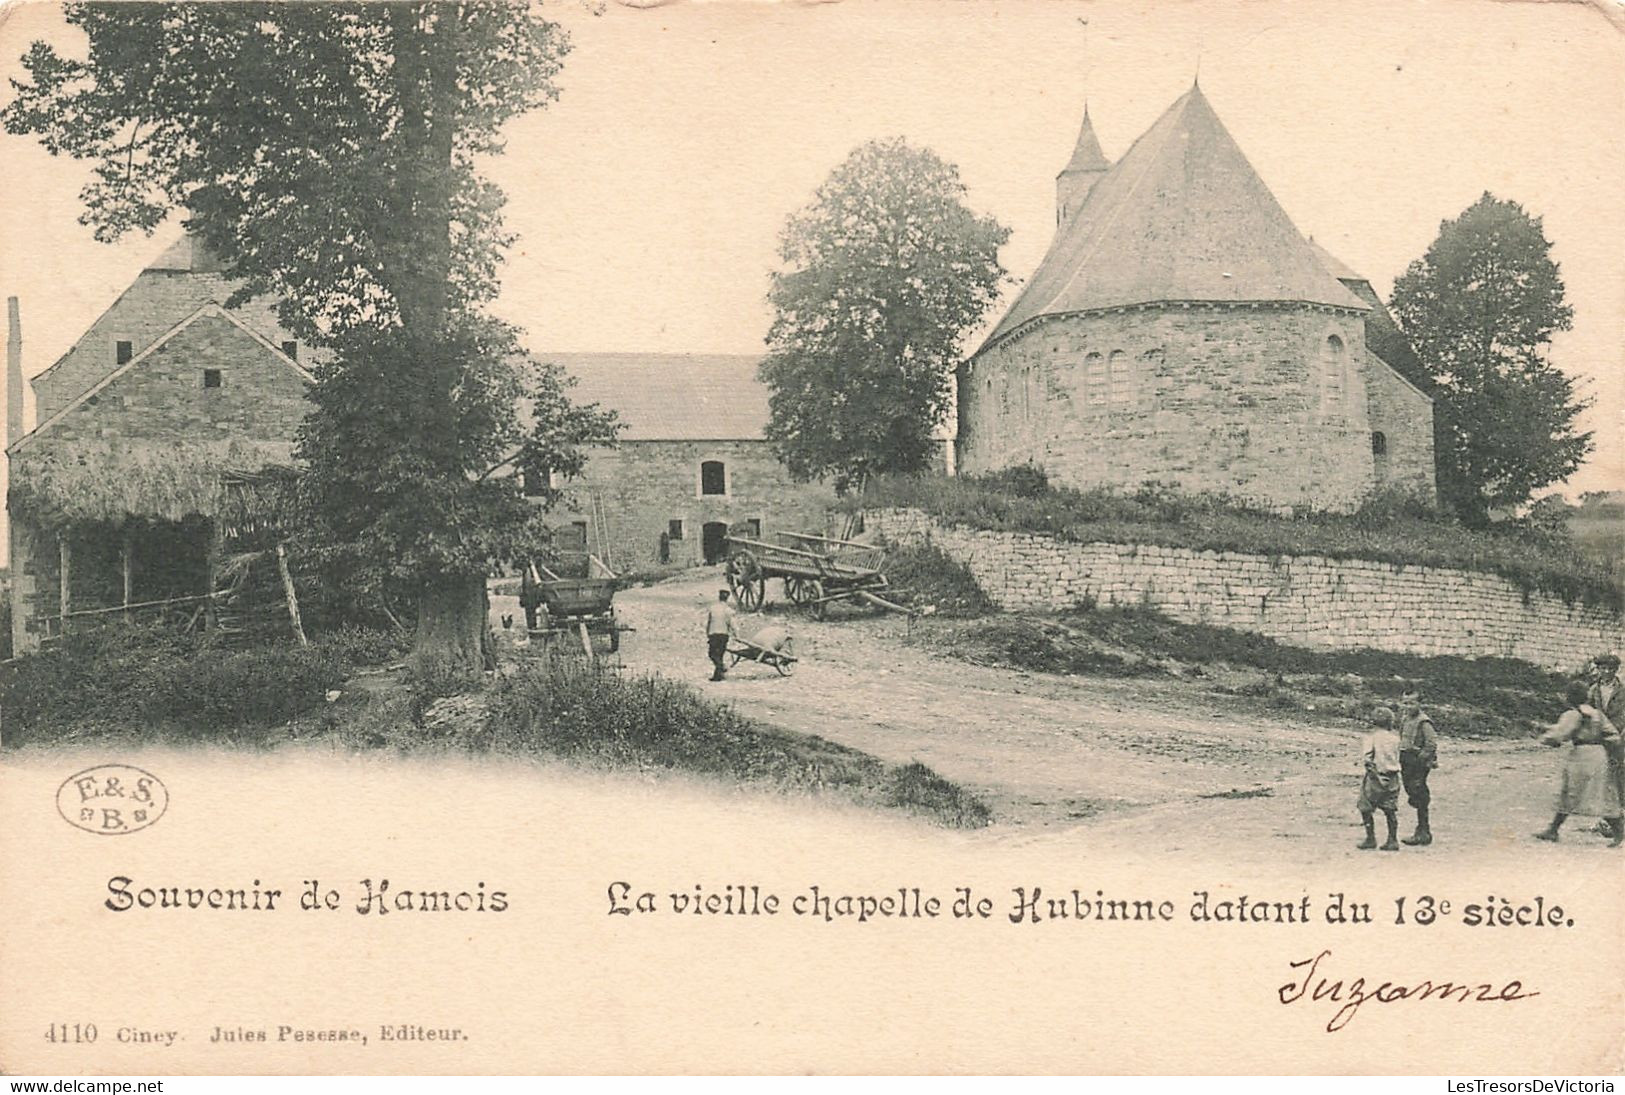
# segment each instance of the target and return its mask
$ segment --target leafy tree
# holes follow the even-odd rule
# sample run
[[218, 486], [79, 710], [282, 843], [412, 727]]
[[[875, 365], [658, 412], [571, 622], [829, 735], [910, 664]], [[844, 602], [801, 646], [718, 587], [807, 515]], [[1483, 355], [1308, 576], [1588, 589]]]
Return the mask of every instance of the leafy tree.
[[1570, 329], [1573, 311], [1564, 300], [1564, 286], [1538, 217], [1531, 217], [1516, 203], [1485, 194], [1455, 220], [1443, 222], [1437, 239], [1395, 284], [1392, 307], [1424, 367], [1437, 383], [1436, 442], [1440, 496], [1466, 525], [1486, 525], [1490, 508], [1519, 506], [1536, 491], [1573, 473], [1592, 448], [1591, 434], [1576, 431], [1576, 418], [1590, 402], [1578, 396], [1574, 381], [1551, 365], [1547, 355], [1553, 334]]
[[[105, 241], [131, 230], [151, 231], [173, 210], [184, 210], [187, 228], [229, 261], [242, 284], [228, 304], [273, 293], [284, 324], [305, 341], [334, 348], [338, 364], [322, 372], [301, 442], [309, 540], [356, 582], [416, 587], [419, 651], [476, 665], [484, 629], [483, 578], [490, 562], [538, 531], [513, 479], [484, 474], [520, 440], [507, 361], [517, 357], [516, 333], [482, 312], [498, 290], [497, 267], [510, 240], [501, 220], [504, 195], [478, 171], [478, 158], [502, 153], [505, 121], [551, 102], [568, 44], [562, 29], [515, 3], [466, 1], [376, 4], [190, 3], [75, 3], [65, 11], [89, 39], [84, 59], [65, 57], [46, 43], [35, 43], [23, 59], [29, 74], [2, 115], [9, 132], [36, 134], [47, 149], [95, 163], [82, 218]], [[611, 439], [603, 418], [575, 418], [541, 423], [579, 441]], [[532, 462], [554, 442], [541, 437], [524, 446], [521, 463]]]
[[990, 217], [979, 217], [966, 207], [958, 170], [931, 153], [895, 138], [864, 143], [833, 171], [808, 207], [790, 218], [781, 236], [781, 256], [788, 269], [774, 273], [769, 298], [775, 312], [760, 376], [771, 389], [768, 438], [791, 472], [801, 480], [830, 477], [842, 492], [879, 472], [914, 473], [928, 468], [935, 446], [931, 434], [949, 413], [951, 376], [962, 338], [993, 304], [1004, 275], [996, 254], [1010, 233]]

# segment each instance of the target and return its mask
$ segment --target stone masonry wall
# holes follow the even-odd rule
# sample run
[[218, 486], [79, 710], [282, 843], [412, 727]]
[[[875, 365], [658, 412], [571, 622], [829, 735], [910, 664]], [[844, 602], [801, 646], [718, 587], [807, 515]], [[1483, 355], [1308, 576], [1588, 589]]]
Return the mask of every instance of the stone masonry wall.
[[[114, 468], [143, 454], [183, 447], [194, 452], [218, 453], [223, 464], [289, 463], [295, 433], [308, 408], [304, 378], [232, 323], [217, 315], [205, 315], [44, 430], [31, 435], [23, 448], [12, 455], [11, 485], [24, 484], [37, 461], [77, 461]], [[40, 609], [56, 611], [56, 540], [14, 515], [9, 530], [13, 584], [13, 643], [19, 653], [38, 643], [29, 623]], [[220, 370], [221, 386], [204, 388], [204, 368]]]
[[1432, 401], [1384, 363], [1373, 362], [1370, 370], [1369, 409], [1372, 430], [1383, 435], [1385, 453], [1372, 453], [1377, 486], [1414, 487], [1432, 495], [1435, 491], [1435, 467]]
[[1372, 489], [1374, 476], [1366, 388], [1375, 363], [1368, 358], [1360, 314], [1292, 305], [1216, 307], [1161, 305], [1148, 308], [1060, 317], [1006, 340], [976, 356], [958, 371], [959, 471], [973, 473], [1029, 462], [1042, 467], [1055, 482], [1072, 486], [1134, 487], [1155, 479], [1189, 491], [1216, 491], [1281, 507], [1351, 508]]
[[[160, 271], [145, 271], [56, 363], [31, 381], [36, 401], [36, 421], [43, 422], [116, 368], [116, 343], [125, 340], [132, 344], [132, 356], [141, 354], [158, 338], [208, 302], [225, 303], [236, 284], [221, 274]], [[294, 337], [279, 326], [271, 298], [258, 298], [235, 311], [236, 318], [277, 347]], [[325, 359], [327, 354], [301, 345], [297, 350], [304, 365]]]
[[[83, 454], [96, 446], [130, 441], [187, 443], [264, 441], [290, 444], [309, 406], [305, 398], [306, 382], [301, 375], [223, 316], [204, 315], [36, 437], [21, 454], [21, 465], [33, 449]], [[210, 389], [204, 386], [204, 369], [219, 370], [221, 385]]]
[[865, 518], [868, 532], [898, 544], [928, 540], [965, 566], [1000, 608], [1056, 610], [1091, 601], [1105, 605], [1147, 605], [1179, 621], [1215, 625], [1263, 634], [1290, 644], [1314, 648], [1378, 650], [1425, 655], [1515, 657], [1555, 671], [1577, 671], [1593, 654], [1625, 645], [1625, 624], [1616, 613], [1524, 591], [1498, 575], [1308, 556], [1278, 557], [1141, 545], [1065, 542], [1042, 536], [946, 526], [918, 510], [869, 510]]
[[[733, 526], [756, 520], [763, 535], [778, 531], [823, 532], [833, 495], [829, 488], [795, 483], [764, 441], [626, 441], [614, 448], [594, 452], [581, 479], [569, 487], [565, 504], [548, 516], [553, 528], [584, 522], [588, 530], [588, 547], [622, 572], [685, 567], [703, 563], [703, 534], [707, 522]], [[713, 460], [724, 463], [726, 492], [720, 496], [701, 493], [700, 463]], [[674, 521], [682, 522], [683, 538], [669, 541], [667, 562], [660, 561], [660, 539]], [[592, 497], [595, 491], [602, 502], [609, 544], [603, 543], [593, 519]]]

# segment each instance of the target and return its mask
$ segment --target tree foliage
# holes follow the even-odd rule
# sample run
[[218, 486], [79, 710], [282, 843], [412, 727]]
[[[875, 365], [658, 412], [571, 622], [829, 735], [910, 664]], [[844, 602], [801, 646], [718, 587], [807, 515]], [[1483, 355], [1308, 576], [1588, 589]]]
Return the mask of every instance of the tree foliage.
[[808, 207], [789, 218], [780, 240], [784, 270], [774, 273], [769, 298], [775, 312], [760, 376], [771, 389], [769, 439], [792, 473], [801, 479], [830, 478], [843, 491], [877, 472], [911, 473], [927, 469], [936, 446], [931, 435], [950, 411], [952, 374], [963, 337], [994, 302], [1005, 274], [996, 254], [1010, 232], [991, 218], [976, 215], [964, 205], [965, 189], [954, 166], [897, 138], [864, 143], [833, 171]]
[[1577, 430], [1577, 417], [1590, 402], [1580, 396], [1572, 379], [1551, 365], [1548, 355], [1552, 335], [1570, 329], [1573, 315], [1539, 218], [1528, 215], [1519, 204], [1485, 194], [1456, 219], [1444, 222], [1435, 241], [1395, 284], [1392, 307], [1424, 367], [1436, 382], [1436, 443], [1440, 496], [1466, 524], [1482, 526], [1491, 507], [1514, 507], [1528, 500], [1536, 491], [1573, 473], [1592, 449], [1591, 433]]
[[354, 583], [418, 583], [422, 607], [475, 598], [487, 565], [539, 531], [514, 479], [485, 473], [523, 443], [523, 463], [560, 444], [613, 440], [612, 422], [533, 392], [537, 405], [552, 407], [528, 442], [515, 419], [517, 332], [483, 313], [498, 290], [497, 269], [511, 240], [502, 223], [503, 193], [479, 171], [479, 158], [501, 153], [506, 121], [551, 102], [568, 44], [563, 31], [522, 4], [464, 1], [376, 4], [192, 3], [76, 3], [65, 11], [89, 42], [84, 57], [68, 57], [36, 42], [23, 59], [29, 75], [2, 114], [8, 132], [36, 134], [47, 149], [93, 163], [82, 220], [103, 240], [154, 229], [173, 210], [184, 211], [186, 228], [227, 259], [241, 284], [228, 304], [271, 293], [284, 326], [309, 343], [334, 348], [337, 364], [321, 371], [301, 443], [307, 540]]

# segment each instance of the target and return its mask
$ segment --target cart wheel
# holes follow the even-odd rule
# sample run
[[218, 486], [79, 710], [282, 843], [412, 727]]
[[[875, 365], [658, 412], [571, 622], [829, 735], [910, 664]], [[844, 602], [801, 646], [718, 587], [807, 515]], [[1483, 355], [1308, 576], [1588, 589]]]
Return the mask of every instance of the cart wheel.
[[787, 641], [782, 651], [782, 656], [775, 660], [775, 668], [781, 676], [788, 677], [794, 673], [795, 661], [791, 652], [792, 648]]
[[783, 578], [786, 599], [795, 605], [799, 605], [807, 601], [807, 583], [803, 578], [793, 576]]
[[811, 612], [814, 618], [821, 621], [827, 618], [828, 602], [823, 599], [825, 595], [824, 587], [821, 581], [815, 579], [810, 582], [809, 597], [811, 604]]
[[727, 577], [737, 602], [748, 611], [753, 611], [762, 604], [765, 592], [765, 579], [760, 566], [754, 555], [748, 550], [742, 550], [730, 556], [727, 566]]

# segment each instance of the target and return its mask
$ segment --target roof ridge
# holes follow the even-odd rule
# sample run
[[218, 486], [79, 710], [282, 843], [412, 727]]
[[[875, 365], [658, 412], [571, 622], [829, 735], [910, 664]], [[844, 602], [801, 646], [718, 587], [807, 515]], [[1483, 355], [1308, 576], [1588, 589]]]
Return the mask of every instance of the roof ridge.
[[69, 413], [105, 389], [115, 380], [145, 361], [163, 346], [206, 314], [217, 314], [247, 334], [278, 358], [295, 369], [308, 382], [314, 382], [314, 376], [272, 344], [233, 316], [219, 302], [211, 301], [204, 304], [166, 331], [140, 352], [102, 377], [99, 381], [82, 391], [34, 429], [15, 441], [5, 450], [8, 454], [19, 452], [34, 439], [47, 431]]
[[[1106, 236], [1106, 229], [1116, 224], [1145, 180], [1150, 175], [1152, 168], [1158, 166], [1170, 147], [1172, 142], [1166, 142], [1149, 157], [1145, 167], [1116, 206], [1106, 224], [1102, 225], [1092, 244], [1076, 261], [1072, 273], [1052, 297], [1047, 307], [1059, 300], [1071, 287], [1088, 262], [1096, 255]], [[1168, 108], [1162, 117], [1134, 142], [1136, 146], [1162, 124], [1163, 120], [1181, 116], [1195, 90], [1194, 87]], [[1129, 158], [1126, 153], [1120, 164]], [[1075, 220], [1081, 221], [1081, 216]]]
[[1091, 311], [1121, 305], [1194, 300], [1314, 303], [1364, 312], [1369, 306], [1327, 271], [1197, 85], [1175, 99], [1091, 188], [1076, 212], [1065, 220], [1038, 267], [977, 353], [987, 349], [1037, 315]]

